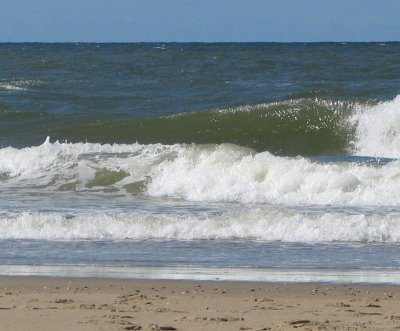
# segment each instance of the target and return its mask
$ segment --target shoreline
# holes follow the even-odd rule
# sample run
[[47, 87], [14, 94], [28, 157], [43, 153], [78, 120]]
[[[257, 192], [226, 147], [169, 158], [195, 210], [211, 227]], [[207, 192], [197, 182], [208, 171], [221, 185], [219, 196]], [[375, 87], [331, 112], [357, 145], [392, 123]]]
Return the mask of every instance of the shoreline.
[[4, 330], [119, 330], [289, 330], [293, 329], [316, 330], [340, 330], [344, 329], [361, 330], [394, 329], [400, 327], [400, 285], [293, 283], [276, 283], [254, 282], [129, 279], [80, 278], [24, 276], [0, 276], [0, 318]]
[[253, 282], [268, 283], [310, 283], [331, 284], [390, 285], [400, 285], [400, 269], [295, 269], [273, 268], [221, 268], [177, 266], [171, 267], [137, 267], [74, 265], [0, 265], [0, 276], [37, 276], [61, 278], [67, 277], [78, 278], [119, 279], [133, 280], [137, 279], [158, 280], [195, 281]]

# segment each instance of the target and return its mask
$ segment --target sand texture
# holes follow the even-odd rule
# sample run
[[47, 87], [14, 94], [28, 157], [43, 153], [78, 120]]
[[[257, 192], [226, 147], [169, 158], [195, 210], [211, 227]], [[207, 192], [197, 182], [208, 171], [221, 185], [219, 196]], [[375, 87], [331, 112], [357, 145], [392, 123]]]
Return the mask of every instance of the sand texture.
[[400, 287], [387, 285], [352, 285], [284, 284], [234, 282], [149, 281], [151, 280], [120, 280], [76, 278], [12, 277], [2, 276], [0, 280], [0, 330], [179, 330], [383, 330], [400, 329]]

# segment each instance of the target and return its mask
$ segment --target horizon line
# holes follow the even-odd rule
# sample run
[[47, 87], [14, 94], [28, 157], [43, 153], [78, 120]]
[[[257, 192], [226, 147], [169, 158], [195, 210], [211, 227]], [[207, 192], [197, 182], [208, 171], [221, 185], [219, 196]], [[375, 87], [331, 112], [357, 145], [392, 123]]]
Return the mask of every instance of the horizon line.
[[0, 41], [0, 44], [25, 44], [29, 43], [34, 44], [80, 44], [80, 43], [85, 44], [258, 44], [262, 43], [279, 44], [314, 44], [329, 43], [333, 44], [366, 43], [400, 43], [400, 40], [384, 40], [362, 41], [350, 41], [346, 40], [340, 41], [332, 41], [329, 40], [325, 41]]

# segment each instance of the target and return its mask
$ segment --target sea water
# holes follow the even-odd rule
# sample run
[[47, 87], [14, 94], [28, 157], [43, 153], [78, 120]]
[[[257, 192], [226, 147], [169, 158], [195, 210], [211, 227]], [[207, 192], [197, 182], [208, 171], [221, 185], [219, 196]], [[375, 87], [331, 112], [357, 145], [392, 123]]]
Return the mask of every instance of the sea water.
[[281, 44], [270, 43], [178, 44], [23, 44], [0, 44], [0, 273], [208, 279], [357, 281], [400, 282], [400, 68], [400, 43], [341, 43]]

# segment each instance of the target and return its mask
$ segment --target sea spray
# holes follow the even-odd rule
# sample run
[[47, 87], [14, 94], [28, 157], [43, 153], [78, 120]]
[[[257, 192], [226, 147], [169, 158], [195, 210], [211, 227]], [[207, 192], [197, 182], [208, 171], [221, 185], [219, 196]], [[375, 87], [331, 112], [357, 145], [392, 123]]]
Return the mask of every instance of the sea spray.
[[394, 100], [386, 102], [380, 103], [376, 105], [355, 113], [350, 119], [356, 127], [354, 145], [354, 152], [358, 155], [363, 155], [385, 157], [400, 157], [400, 96], [397, 96]]

